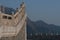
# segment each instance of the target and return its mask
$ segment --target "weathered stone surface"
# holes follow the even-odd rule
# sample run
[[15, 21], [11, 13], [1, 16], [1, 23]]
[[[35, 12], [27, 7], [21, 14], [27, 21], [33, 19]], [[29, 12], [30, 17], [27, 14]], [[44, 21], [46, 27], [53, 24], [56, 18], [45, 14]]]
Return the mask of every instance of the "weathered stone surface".
[[20, 31], [16, 36], [8, 37], [2, 37], [0, 40], [25, 40], [25, 24], [24, 24]]

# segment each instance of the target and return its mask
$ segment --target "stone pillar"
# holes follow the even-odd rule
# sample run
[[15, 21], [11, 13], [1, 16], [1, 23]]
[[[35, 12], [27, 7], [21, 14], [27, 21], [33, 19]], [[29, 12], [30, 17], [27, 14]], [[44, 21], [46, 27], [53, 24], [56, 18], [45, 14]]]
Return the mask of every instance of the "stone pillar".
[[0, 7], [0, 12], [1, 10], [1, 5]]
[[2, 11], [3, 6], [1, 4], [0, 7], [0, 11]]
[[1, 10], [0, 12], [0, 26], [1, 24]]
[[16, 12], [18, 12], [18, 8], [16, 8]]
[[14, 12], [12, 12], [12, 21], [11, 23], [14, 27]]
[[3, 7], [2, 11], [5, 13], [5, 7]]
[[0, 26], [1, 24], [1, 5], [0, 7]]
[[4, 9], [3, 5], [0, 6], [0, 11], [3, 12], [5, 11], [5, 7]]

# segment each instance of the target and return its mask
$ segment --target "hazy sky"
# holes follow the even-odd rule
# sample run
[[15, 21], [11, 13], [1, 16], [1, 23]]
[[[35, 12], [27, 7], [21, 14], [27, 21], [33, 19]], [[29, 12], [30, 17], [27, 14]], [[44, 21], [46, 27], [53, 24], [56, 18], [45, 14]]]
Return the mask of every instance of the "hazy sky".
[[[53, 24], [60, 25], [60, 0], [24, 0], [26, 4], [26, 12], [30, 19], [35, 21], [40, 20], [42, 20], [50, 24]], [[20, 6], [21, 0], [0, 0], [0, 6], [2, 3], [2, 5], [10, 7], [15, 8]]]

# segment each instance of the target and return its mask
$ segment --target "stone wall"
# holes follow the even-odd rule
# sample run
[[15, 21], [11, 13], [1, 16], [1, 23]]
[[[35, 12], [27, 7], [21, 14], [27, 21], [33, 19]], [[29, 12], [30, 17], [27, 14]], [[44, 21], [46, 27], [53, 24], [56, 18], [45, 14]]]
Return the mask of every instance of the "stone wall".
[[26, 24], [24, 24], [19, 33], [18, 34], [18, 35], [10, 37], [2, 37], [0, 40], [25, 40], [25, 30]]

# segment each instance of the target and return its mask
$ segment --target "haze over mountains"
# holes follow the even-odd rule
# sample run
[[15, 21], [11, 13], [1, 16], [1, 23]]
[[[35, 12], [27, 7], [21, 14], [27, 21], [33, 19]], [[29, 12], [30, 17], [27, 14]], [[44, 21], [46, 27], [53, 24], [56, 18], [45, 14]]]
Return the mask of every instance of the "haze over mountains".
[[28, 34], [33, 33], [52, 33], [56, 34], [56, 33], [60, 34], [60, 26], [59, 26], [52, 24], [45, 23], [44, 21], [40, 20], [35, 22], [30, 20], [31, 19], [27, 18], [27, 32]]

